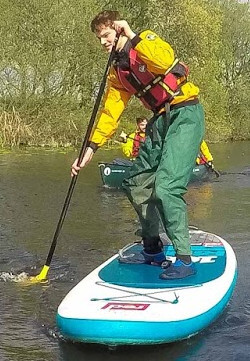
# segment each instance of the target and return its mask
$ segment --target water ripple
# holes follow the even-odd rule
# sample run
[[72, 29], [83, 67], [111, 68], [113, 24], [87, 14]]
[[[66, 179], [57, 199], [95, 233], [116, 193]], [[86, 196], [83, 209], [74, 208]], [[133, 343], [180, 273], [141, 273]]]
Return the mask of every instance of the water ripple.
[[30, 277], [29, 276], [27, 273], [23, 272], [19, 274], [14, 274], [11, 272], [1, 272], [0, 275], [0, 281], [9, 282], [16, 282], [16, 283], [21, 282], [28, 281], [26, 280]]

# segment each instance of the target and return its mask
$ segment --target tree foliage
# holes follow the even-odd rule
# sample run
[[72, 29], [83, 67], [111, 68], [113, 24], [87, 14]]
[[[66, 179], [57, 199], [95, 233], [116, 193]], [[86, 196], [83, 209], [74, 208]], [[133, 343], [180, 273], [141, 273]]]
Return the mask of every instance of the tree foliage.
[[[61, 145], [76, 144], [81, 138], [92, 110], [96, 91], [99, 85], [108, 56], [101, 51], [97, 40], [90, 30], [89, 24], [94, 15], [104, 9], [116, 9], [127, 19], [135, 31], [150, 28], [155, 31], [174, 47], [177, 57], [189, 65], [191, 72], [190, 77], [200, 88], [200, 95], [206, 111], [207, 138], [212, 141], [250, 138], [249, 106], [250, 48], [250, 30], [249, 3], [240, 3], [235, 0], [136, 0], [107, 0], [103, 2], [91, 0], [0, 0], [1, 21], [0, 32], [0, 141], [3, 146], [10, 145], [16, 142], [35, 145], [49, 144], [54, 146]], [[148, 113], [139, 105], [137, 100], [132, 100], [128, 108], [123, 115], [123, 125], [130, 127], [136, 115]], [[15, 141], [11, 141], [11, 134], [15, 134]]]

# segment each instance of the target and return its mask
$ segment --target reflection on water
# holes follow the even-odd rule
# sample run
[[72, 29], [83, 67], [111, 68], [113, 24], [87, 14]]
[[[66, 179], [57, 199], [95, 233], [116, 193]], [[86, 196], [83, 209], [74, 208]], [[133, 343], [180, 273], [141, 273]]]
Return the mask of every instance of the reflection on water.
[[[226, 310], [217, 321], [198, 335], [188, 340], [172, 344], [147, 347], [125, 347], [112, 350], [95, 345], [83, 345], [66, 342], [59, 338], [55, 323], [55, 316], [58, 304], [71, 288], [87, 274], [122, 247], [138, 238], [134, 233], [139, 227], [135, 214], [122, 192], [103, 189], [97, 165], [98, 161], [108, 161], [121, 155], [114, 151], [98, 151], [93, 161], [79, 176], [66, 219], [60, 235], [49, 273], [49, 282], [45, 285], [40, 283], [26, 287], [22, 277], [39, 274], [47, 256], [70, 181], [69, 170], [74, 154], [55, 153], [48, 151], [27, 152], [0, 154], [0, 197], [1, 201], [0, 216], [0, 297], [1, 317], [0, 340], [0, 360], [23, 361], [58, 360], [63, 361], [94, 360], [155, 360], [159, 361], [208, 360], [249, 360], [250, 349], [250, 284], [248, 266], [250, 254], [249, 238], [250, 188], [250, 176], [243, 174], [224, 174], [216, 181], [190, 185], [186, 199], [188, 206], [190, 223], [212, 233], [219, 234], [230, 242], [236, 253], [239, 265], [239, 276], [235, 292]], [[226, 173], [249, 173], [250, 145], [249, 142], [212, 145], [216, 168]]]

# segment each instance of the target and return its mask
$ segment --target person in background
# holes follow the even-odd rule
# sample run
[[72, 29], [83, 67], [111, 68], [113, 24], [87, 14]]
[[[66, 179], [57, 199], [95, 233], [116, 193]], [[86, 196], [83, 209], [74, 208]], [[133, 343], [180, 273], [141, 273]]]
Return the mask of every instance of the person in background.
[[[123, 187], [140, 220], [142, 231], [143, 250], [125, 257], [118, 260], [122, 263], [157, 265], [165, 268], [158, 276], [165, 281], [179, 279], [192, 276], [196, 273], [196, 268], [191, 258], [191, 251], [186, 203], [183, 197], [186, 192], [187, 188], [205, 131], [203, 106], [198, 101], [199, 88], [188, 80], [188, 67], [178, 60], [171, 45], [151, 30], [144, 30], [136, 34], [126, 20], [121, 20], [118, 11], [102, 11], [91, 21], [91, 28], [106, 51], [110, 54], [117, 38], [116, 51], [112, 66], [109, 71], [108, 82], [104, 98], [103, 106], [99, 113], [99, 117], [80, 166], [77, 158], [73, 163], [71, 169], [72, 176], [77, 175], [78, 171], [90, 162], [96, 150], [112, 137], [117, 129], [121, 115], [133, 95], [137, 97], [147, 109], [152, 110], [152, 117], [148, 122], [145, 142], [141, 145], [139, 153], [133, 162], [128, 179], [124, 180]], [[174, 248], [176, 257], [173, 263], [167, 262], [159, 232], [160, 220]]]
[[128, 135], [126, 133], [122, 132], [120, 136], [122, 140], [122, 150], [125, 156], [131, 159], [137, 158], [141, 144], [145, 141], [145, 135], [147, 123], [147, 119], [143, 117], [139, 117], [137, 118], [136, 119], [137, 126], [136, 131]]
[[214, 168], [213, 161], [213, 157], [206, 142], [203, 140], [200, 147], [200, 151], [196, 160], [196, 163], [197, 165], [202, 164], [209, 165], [212, 169]]

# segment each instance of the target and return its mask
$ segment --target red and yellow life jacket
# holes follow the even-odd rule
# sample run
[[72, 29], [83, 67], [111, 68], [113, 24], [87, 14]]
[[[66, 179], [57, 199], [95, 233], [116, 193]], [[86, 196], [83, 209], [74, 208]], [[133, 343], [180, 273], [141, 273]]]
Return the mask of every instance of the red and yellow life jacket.
[[145, 134], [146, 133], [136, 132], [133, 140], [132, 153], [132, 157], [134, 157], [134, 158], [138, 156], [140, 145], [141, 147], [141, 143], [145, 141]]
[[136, 50], [132, 48], [129, 51], [129, 67], [125, 69], [117, 66], [116, 70], [120, 81], [124, 88], [130, 93], [138, 97], [147, 109], [156, 110], [163, 106], [166, 103], [171, 101], [180, 91], [180, 86], [186, 82], [189, 71], [187, 66], [176, 59], [170, 68], [163, 74], [158, 74], [156, 75], [152, 73], [147, 69], [147, 65], [140, 59]]

